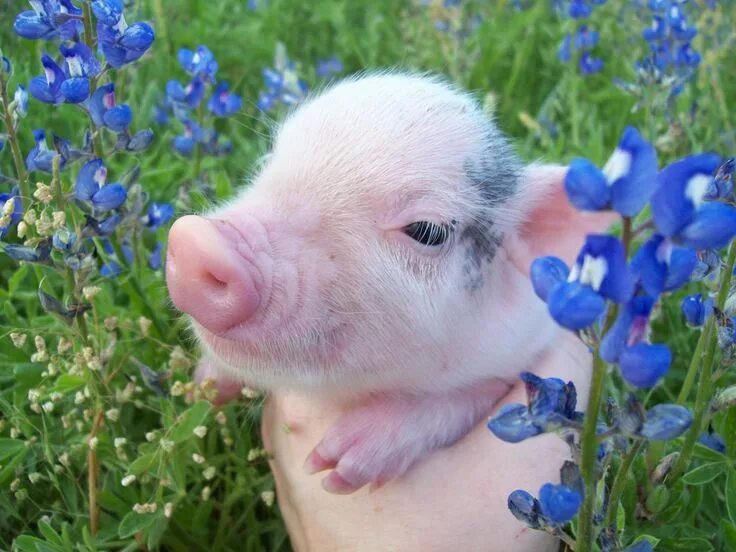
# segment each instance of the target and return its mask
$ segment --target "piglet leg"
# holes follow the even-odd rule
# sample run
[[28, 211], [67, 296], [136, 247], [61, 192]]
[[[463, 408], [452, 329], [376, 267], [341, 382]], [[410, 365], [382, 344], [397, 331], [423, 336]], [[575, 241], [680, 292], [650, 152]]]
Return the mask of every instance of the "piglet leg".
[[474, 388], [443, 395], [432, 396], [386, 395], [374, 396], [368, 402], [349, 411], [330, 428], [322, 440], [309, 455], [305, 463], [305, 469], [309, 474], [331, 469], [322, 486], [329, 492], [340, 494], [352, 493], [367, 484], [378, 486], [405, 473], [411, 466], [433, 450], [449, 446], [464, 436], [491, 412], [493, 405], [508, 392], [510, 386], [500, 380], [481, 384]]

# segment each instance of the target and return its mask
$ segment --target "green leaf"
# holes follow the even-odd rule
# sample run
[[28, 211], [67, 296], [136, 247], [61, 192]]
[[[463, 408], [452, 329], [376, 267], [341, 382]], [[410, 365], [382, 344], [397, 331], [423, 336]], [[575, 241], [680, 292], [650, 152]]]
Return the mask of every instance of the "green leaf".
[[661, 541], [663, 549], [669, 552], [709, 552], [715, 550], [711, 542], [704, 538], [679, 537], [675, 537], [670, 539], [665, 539]]
[[720, 532], [729, 550], [736, 550], [736, 526], [723, 518], [720, 525]]
[[57, 378], [56, 383], [53, 388], [53, 391], [63, 393], [67, 393], [85, 385], [86, 381], [84, 377], [68, 374], [63, 374]]
[[135, 512], [129, 512], [123, 519], [120, 524], [118, 530], [118, 534], [120, 538], [127, 538], [132, 536], [153, 526], [161, 515], [160, 513], [148, 514], [139, 514]]
[[660, 543], [660, 539], [656, 537], [649, 535], [641, 535], [634, 540], [631, 545], [634, 545], [645, 541], [649, 543], [653, 547], [651, 548], [656, 548], [659, 543]]
[[193, 437], [193, 430], [198, 426], [204, 423], [211, 409], [211, 402], [203, 400], [196, 403], [182, 414], [172, 430], [169, 438], [177, 444]]
[[732, 468], [728, 471], [725, 490], [726, 507], [729, 517], [732, 523], [736, 523], [736, 471]]
[[26, 447], [24, 441], [16, 439], [4, 438], [0, 438], [0, 463], [5, 461], [8, 457], [14, 456]]
[[157, 450], [156, 452], [145, 454], [139, 457], [134, 461], [130, 465], [127, 470], [129, 474], [135, 475], [139, 475], [148, 470], [152, 465], [158, 461], [159, 454]]
[[29, 264], [24, 264], [20, 266], [8, 280], [8, 292], [12, 301], [16, 293], [21, 284], [25, 281], [28, 273], [29, 268]]
[[58, 545], [64, 548], [64, 544], [62, 539], [60, 535], [55, 531], [47, 521], [42, 520], [38, 522], [38, 526], [39, 530], [44, 537], [50, 542]]
[[722, 462], [710, 463], [699, 466], [684, 475], [682, 478], [685, 483], [689, 485], [703, 485], [713, 480], [726, 470], [726, 464]]

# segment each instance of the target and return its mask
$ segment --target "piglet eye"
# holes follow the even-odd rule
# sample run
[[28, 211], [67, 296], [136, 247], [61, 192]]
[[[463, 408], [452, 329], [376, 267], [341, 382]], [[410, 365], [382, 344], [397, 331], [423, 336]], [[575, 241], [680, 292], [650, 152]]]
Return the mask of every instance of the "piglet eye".
[[410, 237], [423, 245], [432, 246], [437, 246], [446, 242], [450, 234], [450, 229], [448, 225], [443, 225], [434, 223], [427, 221], [418, 221], [405, 226], [402, 230]]

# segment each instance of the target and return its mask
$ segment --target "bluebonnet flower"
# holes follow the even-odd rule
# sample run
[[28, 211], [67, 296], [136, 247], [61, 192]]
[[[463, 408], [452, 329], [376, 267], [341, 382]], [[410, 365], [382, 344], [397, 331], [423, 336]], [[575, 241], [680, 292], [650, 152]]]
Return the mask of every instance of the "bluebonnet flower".
[[[116, 277], [122, 273], [122, 268], [117, 258], [112, 258], [100, 268], [100, 274], [106, 278], [112, 278]], [[128, 243], [122, 243], [121, 247], [125, 260], [129, 265], [134, 261], [134, 254]], [[114, 249], [110, 243], [106, 238], [103, 242], [103, 249], [109, 256], [114, 257], [116, 256]]]
[[53, 104], [59, 104], [64, 102], [64, 97], [61, 88], [66, 76], [61, 68], [49, 55], [44, 53], [41, 60], [44, 70], [44, 75], [35, 77], [31, 81], [29, 85], [30, 93], [37, 99], [43, 102]]
[[686, 295], [681, 304], [681, 309], [688, 325], [692, 327], [699, 327], [703, 325], [709, 316], [713, 313], [714, 301], [712, 297], [707, 297], [704, 299], [702, 294]]
[[308, 87], [305, 81], [299, 78], [295, 63], [288, 59], [284, 45], [279, 43], [276, 49], [274, 67], [263, 69], [262, 74], [266, 90], [261, 93], [256, 105], [261, 111], [269, 111], [275, 108], [279, 103], [290, 106], [302, 101], [307, 95]]
[[539, 494], [539, 501], [542, 512], [546, 519], [556, 525], [561, 525], [571, 520], [576, 514], [582, 503], [582, 497], [580, 493], [564, 485], [555, 485], [548, 483], [541, 487]]
[[522, 490], [515, 490], [509, 496], [507, 500], [507, 505], [512, 514], [518, 519], [530, 527], [536, 529], [541, 527], [543, 522], [541, 520], [542, 515], [539, 501], [526, 491]]
[[[4, 238], [10, 228], [14, 226], [20, 222], [23, 213], [22, 202], [17, 188], [15, 188], [9, 193], [0, 193], [0, 239]], [[8, 204], [12, 199], [12, 207]], [[6, 214], [9, 210], [11, 211]]]
[[128, 127], [132, 119], [132, 111], [127, 104], [116, 105], [115, 86], [112, 82], [101, 86], [90, 96], [86, 103], [91, 118], [94, 124], [98, 127], [106, 127], [116, 132], [124, 132]]
[[63, 229], [56, 231], [52, 237], [52, 244], [53, 248], [63, 252], [70, 252], [76, 243], [77, 241], [77, 237], [75, 233], [66, 228], [61, 228]]
[[178, 53], [178, 59], [183, 69], [190, 75], [196, 79], [211, 83], [215, 83], [215, 76], [218, 69], [218, 64], [211, 50], [205, 46], [199, 45], [194, 51], [184, 48], [180, 49]]
[[53, 158], [57, 155], [61, 156], [59, 166], [60, 170], [64, 169], [68, 160], [68, 143], [58, 136], [54, 136], [54, 150], [49, 149], [46, 140], [46, 135], [43, 129], [34, 129], [33, 134], [36, 145], [31, 149], [26, 158], [26, 166], [29, 171], [38, 170], [44, 172], [51, 173]]
[[726, 446], [724, 441], [721, 436], [714, 432], [704, 432], [699, 435], [697, 442], [704, 446], [722, 454], [726, 452]]
[[566, 280], [560, 279], [564, 272], [559, 262], [544, 258], [533, 263], [531, 273], [532, 282], [536, 291], [544, 290], [540, 298], [546, 300], [550, 314], [562, 326], [572, 330], [579, 330], [591, 325], [604, 313], [606, 305], [605, 298], [618, 303], [624, 303], [632, 296], [634, 283], [633, 278], [627, 266], [623, 246], [617, 238], [604, 235], [589, 235], [576, 261]]
[[215, 116], [222, 117], [226, 117], [239, 111], [242, 105], [242, 98], [229, 91], [229, 87], [228, 83], [223, 81], [219, 83], [212, 95], [208, 103], [208, 108]]
[[35, 248], [13, 244], [6, 244], [3, 250], [8, 256], [17, 261], [44, 263], [48, 261], [50, 257], [51, 247], [49, 241], [44, 241]]
[[159, 204], [152, 201], [145, 218], [145, 223], [147, 227], [154, 230], [167, 223], [174, 216], [174, 209], [172, 205], [168, 203], [163, 203]]
[[107, 211], [120, 207], [125, 201], [127, 197], [127, 192], [121, 183], [106, 184], [107, 176], [107, 170], [101, 159], [93, 159], [85, 164], [80, 170], [77, 177], [74, 194], [76, 199], [84, 202], [88, 202], [95, 208], [101, 211]]
[[726, 200], [733, 199], [733, 176], [736, 165], [736, 158], [732, 157], [724, 161], [718, 168], [709, 188], [703, 199], [710, 201], [719, 200]]
[[632, 270], [639, 279], [642, 286], [649, 295], [656, 297], [662, 293], [676, 290], [687, 283], [698, 262], [697, 254], [695, 250], [674, 245], [671, 240], [656, 233], [646, 242], [642, 245], [632, 259], [631, 264]]
[[61, 91], [68, 103], [80, 103], [88, 98], [90, 89], [90, 78], [98, 75], [101, 69], [100, 64], [92, 51], [85, 45], [81, 43], [77, 43], [70, 47], [63, 44], [59, 47], [66, 63], [66, 75], [67, 77], [61, 85]]
[[727, 245], [736, 234], [736, 208], [721, 202], [706, 202], [705, 197], [713, 180], [713, 174], [719, 166], [720, 160], [716, 154], [702, 154], [687, 157], [671, 164], [661, 171], [658, 178], [659, 186], [651, 200], [653, 218], [658, 231], [663, 235], [682, 245], [696, 249], [719, 248]]
[[122, 0], [94, 0], [91, 5], [97, 20], [97, 32], [100, 49], [110, 65], [116, 69], [137, 60], [150, 48], [155, 38], [155, 32], [148, 23], [138, 22], [128, 25], [123, 14]]
[[664, 376], [669, 369], [671, 362], [671, 353], [665, 345], [648, 343], [649, 318], [655, 302], [653, 298], [645, 294], [641, 294], [633, 297], [629, 302], [624, 305], [612, 327], [601, 342], [600, 351], [601, 358], [610, 363], [618, 363], [623, 379], [631, 385], [641, 388], [649, 388], [656, 384], [659, 379]]
[[524, 381], [527, 394], [527, 405], [517, 403], [504, 405], [499, 411], [488, 423], [488, 428], [499, 438], [507, 442], [515, 443], [545, 432], [569, 425], [579, 423], [581, 418], [579, 413], [575, 411], [577, 396], [574, 384], [570, 382], [566, 383], [558, 378], [543, 379], [531, 373], [523, 372], [520, 377]]
[[154, 249], [149, 256], [148, 261], [149, 267], [153, 270], [159, 270], [163, 265], [163, 246], [161, 242], [156, 242]]
[[25, 87], [19, 84], [16, 89], [13, 100], [15, 104], [14, 114], [20, 117], [25, 117], [28, 113], [28, 103], [29, 95]]
[[13, 25], [13, 29], [19, 36], [29, 39], [36, 39], [51, 40], [59, 38], [63, 40], [76, 40], [83, 29], [81, 18], [82, 10], [78, 8], [69, 0], [30, 0], [30, 5], [34, 9], [22, 12], [16, 16]]
[[588, 160], [579, 158], [573, 160], [565, 178], [565, 189], [570, 202], [579, 209], [590, 211], [612, 209], [627, 217], [633, 217], [644, 207], [656, 190], [657, 182], [657, 157], [655, 148], [641, 136], [635, 128], [629, 126], [624, 132], [617, 148], [601, 170]]
[[[580, 51], [578, 63], [580, 72], [585, 76], [599, 72], [603, 69], [604, 63], [602, 59], [593, 57], [592, 51], [598, 43], [599, 36], [597, 31], [593, 30], [587, 25], [583, 24], [573, 33], [567, 33], [560, 44], [557, 51], [558, 58], [565, 63], [571, 60], [573, 50]], [[556, 2], [556, 9], [561, 15], [570, 17], [575, 20], [588, 18], [592, 13], [594, 5], [605, 3], [605, 1], [596, 1], [590, 2], [583, 0], [571, 0], [564, 2]]]
[[317, 76], [322, 78], [337, 74], [342, 72], [344, 68], [342, 62], [334, 55], [329, 58], [321, 60], [319, 60], [316, 69]]
[[196, 108], [200, 103], [205, 93], [205, 82], [195, 77], [190, 83], [184, 86], [178, 81], [174, 80], [170, 80], [166, 86], [166, 94], [168, 101], [174, 103], [185, 104], [191, 108]]
[[646, 417], [639, 432], [641, 436], [651, 440], [668, 440], [676, 438], [683, 434], [690, 426], [693, 420], [693, 416], [690, 410], [683, 406], [672, 404], [660, 404], [653, 407], [647, 412]]

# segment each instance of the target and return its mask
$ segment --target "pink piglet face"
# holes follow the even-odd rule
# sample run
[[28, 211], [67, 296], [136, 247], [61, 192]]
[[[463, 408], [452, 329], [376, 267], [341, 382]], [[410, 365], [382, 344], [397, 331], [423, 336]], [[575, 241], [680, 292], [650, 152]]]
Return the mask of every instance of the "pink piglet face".
[[508, 377], [520, 355], [532, 356], [548, 342], [551, 331], [541, 303], [532, 295], [528, 281], [507, 250], [508, 237], [515, 234], [521, 216], [516, 205], [525, 173], [501, 135], [468, 97], [431, 78], [386, 74], [344, 81], [297, 109], [278, 130], [272, 153], [251, 185], [233, 201], [204, 216], [184, 216], [171, 228], [166, 277], [174, 304], [191, 317], [195, 334], [233, 379], [264, 388], [320, 388], [351, 393], [401, 388], [425, 390], [472, 382], [481, 373]]

